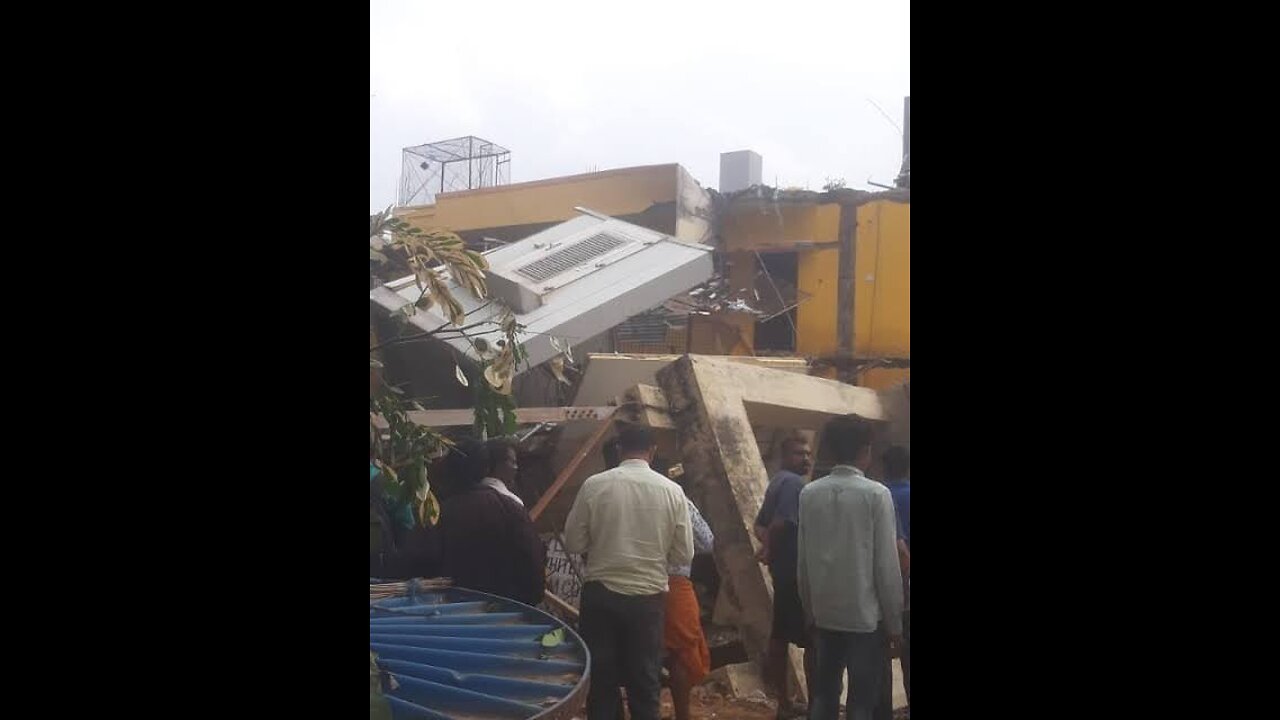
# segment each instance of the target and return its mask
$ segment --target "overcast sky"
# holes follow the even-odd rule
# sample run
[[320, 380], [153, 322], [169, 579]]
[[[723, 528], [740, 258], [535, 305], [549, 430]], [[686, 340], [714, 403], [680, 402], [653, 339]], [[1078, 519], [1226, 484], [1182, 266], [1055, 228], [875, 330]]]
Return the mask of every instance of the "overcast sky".
[[401, 148], [471, 134], [510, 148], [512, 183], [611, 168], [676, 162], [686, 167], [704, 187], [717, 187], [720, 152], [751, 148], [762, 155], [765, 183], [820, 189], [827, 178], [843, 177], [851, 188], [869, 189], [866, 180], [889, 184], [901, 161], [901, 135], [870, 100], [901, 126], [903, 97], [910, 94], [909, 3], [904, 0], [794, 0], [770, 3], [648, 0], [637, 2], [576, 1], [463, 3], [457, 0], [372, 0], [370, 22], [370, 211], [376, 211], [396, 202]]

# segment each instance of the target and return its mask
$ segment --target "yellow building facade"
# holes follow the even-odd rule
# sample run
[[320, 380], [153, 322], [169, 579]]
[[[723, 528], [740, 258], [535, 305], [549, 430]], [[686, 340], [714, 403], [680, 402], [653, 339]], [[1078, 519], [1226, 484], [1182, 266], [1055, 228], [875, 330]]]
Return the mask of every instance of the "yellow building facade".
[[[795, 191], [733, 198], [722, 212], [719, 234], [733, 287], [761, 286], [756, 277], [762, 267], [777, 265], [794, 274], [777, 282], [791, 282], [797, 290], [794, 316], [794, 354], [815, 358], [836, 372], [823, 372], [835, 378], [839, 368], [849, 368], [846, 377], [879, 390], [909, 378], [910, 338], [910, 195], [899, 192], [874, 194], [839, 191], [820, 193]], [[731, 354], [751, 354], [762, 351], [755, 335], [762, 327], [753, 317], [718, 317], [719, 321], [734, 326], [739, 341], [724, 350]], [[867, 366], [872, 359], [908, 368]], [[794, 256], [794, 261], [771, 264], [770, 260], [782, 256]], [[693, 331], [693, 345], [699, 345], [699, 332]], [[699, 346], [694, 351], [711, 351]]]
[[875, 193], [841, 190], [828, 192], [778, 191], [762, 187], [714, 199], [678, 164], [620, 169], [439, 195], [434, 205], [396, 209], [397, 216], [425, 228], [447, 228], [476, 244], [487, 238], [510, 242], [576, 216], [575, 207], [584, 207], [690, 241], [716, 244], [730, 288], [754, 288], [755, 295], [774, 292], [791, 308], [766, 322], [748, 313], [720, 311], [710, 315], [690, 315], [688, 327], [672, 330], [664, 347], [631, 347], [615, 343], [615, 350], [627, 352], [684, 352], [743, 355], [795, 355], [813, 358], [818, 372], [882, 390], [909, 378], [910, 338], [910, 191]]

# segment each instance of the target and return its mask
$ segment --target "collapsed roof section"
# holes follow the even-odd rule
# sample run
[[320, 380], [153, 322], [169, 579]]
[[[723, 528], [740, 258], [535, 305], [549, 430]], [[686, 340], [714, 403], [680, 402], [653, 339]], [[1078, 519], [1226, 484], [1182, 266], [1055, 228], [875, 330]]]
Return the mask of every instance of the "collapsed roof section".
[[[591, 338], [706, 281], [713, 273], [712, 249], [580, 208], [581, 216], [484, 254], [491, 268], [486, 273], [490, 294], [506, 303], [525, 328], [524, 347], [528, 356], [528, 367], [534, 367], [557, 355], [553, 337], [575, 343]], [[413, 303], [420, 293], [412, 276], [373, 289], [370, 300], [391, 313]], [[497, 319], [500, 311], [494, 304], [473, 297], [452, 281], [450, 285], [466, 313], [467, 325]], [[445, 340], [472, 363], [477, 359], [471, 343], [481, 337], [494, 344], [503, 337], [497, 325]], [[434, 331], [449, 323], [438, 306], [414, 312], [408, 320], [423, 331]], [[527, 369], [522, 363], [516, 372]]]

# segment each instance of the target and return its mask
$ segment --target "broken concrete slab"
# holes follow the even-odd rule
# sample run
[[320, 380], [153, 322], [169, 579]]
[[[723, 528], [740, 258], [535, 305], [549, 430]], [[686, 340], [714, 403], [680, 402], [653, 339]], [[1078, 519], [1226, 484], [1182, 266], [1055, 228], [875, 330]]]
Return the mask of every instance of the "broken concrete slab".
[[723, 626], [738, 626], [741, 612], [738, 607], [734, 604], [732, 593], [724, 591], [717, 593], [711, 621], [716, 625]]
[[[683, 467], [690, 479], [686, 487], [716, 535], [714, 554], [721, 581], [720, 593], [731, 592], [730, 602], [739, 610], [738, 627], [750, 657], [757, 659], [765, 654], [771, 626], [772, 586], [766, 569], [754, 558], [758, 546], [752, 528], [768, 482], [768, 473], [756, 439], [755, 425], [817, 431], [830, 418], [850, 413], [880, 421], [886, 417], [876, 391], [821, 378], [783, 372], [705, 356], [686, 356], [657, 372], [657, 380], [669, 404], [669, 413], [678, 426]], [[803, 669], [797, 653], [793, 652], [792, 669], [797, 688], [804, 694]]]
[[[639, 384], [656, 385], [656, 372], [679, 359], [681, 355], [594, 353], [587, 355], [582, 378], [573, 399], [574, 406], [603, 406], [623, 395], [629, 389]], [[582, 480], [605, 469], [602, 454], [595, 453], [583, 462], [539, 520], [539, 527], [545, 531], [561, 527]], [[569, 462], [575, 451], [596, 430], [597, 422], [576, 422], [560, 428], [550, 467], [562, 468]], [[726, 357], [725, 361], [771, 368], [804, 376], [808, 371], [808, 363], [804, 358], [784, 357]]]
[[889, 424], [885, 439], [892, 444], [901, 445], [910, 450], [910, 385], [909, 381], [880, 392], [881, 401], [887, 415]]
[[623, 395], [624, 404], [619, 411], [619, 417], [657, 429], [674, 430], [676, 426], [668, 414], [668, 405], [664, 394], [656, 386], [645, 384], [637, 384]]
[[763, 682], [762, 674], [759, 664], [755, 662], [747, 662], [722, 666], [712, 671], [705, 682], [711, 684], [726, 697], [737, 698], [748, 698], [759, 697], [767, 694]]
[[[574, 405], [602, 405], [639, 383], [654, 385], [657, 371], [680, 359], [683, 355], [659, 354], [592, 353], [587, 355], [583, 370], [583, 376], [574, 398]], [[733, 362], [772, 368], [805, 375], [808, 371], [808, 363], [804, 358], [783, 357], [714, 356]]]

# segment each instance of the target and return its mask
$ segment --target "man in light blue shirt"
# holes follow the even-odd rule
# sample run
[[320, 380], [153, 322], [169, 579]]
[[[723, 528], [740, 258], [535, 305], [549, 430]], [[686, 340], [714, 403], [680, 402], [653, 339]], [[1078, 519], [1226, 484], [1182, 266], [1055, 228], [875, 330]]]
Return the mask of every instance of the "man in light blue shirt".
[[798, 589], [807, 619], [815, 626], [816, 670], [809, 720], [837, 720], [842, 677], [847, 669], [855, 689], [848, 713], [849, 720], [871, 720], [879, 702], [890, 652], [898, 646], [902, 630], [903, 590], [897, 547], [897, 526], [892, 495], [887, 487], [863, 475], [870, 462], [871, 422], [852, 415], [833, 419], [824, 430], [822, 447], [830, 450], [835, 464], [830, 474], [805, 486], [800, 496], [798, 552]]

